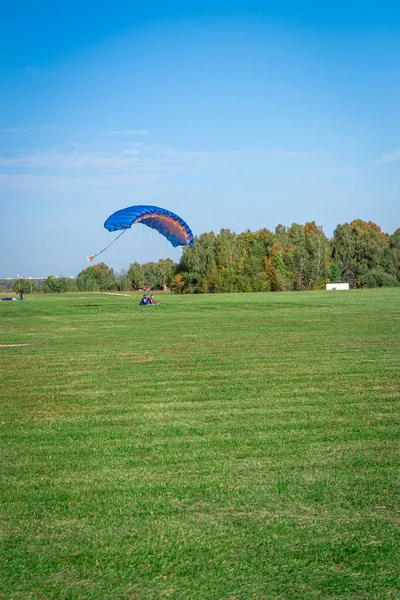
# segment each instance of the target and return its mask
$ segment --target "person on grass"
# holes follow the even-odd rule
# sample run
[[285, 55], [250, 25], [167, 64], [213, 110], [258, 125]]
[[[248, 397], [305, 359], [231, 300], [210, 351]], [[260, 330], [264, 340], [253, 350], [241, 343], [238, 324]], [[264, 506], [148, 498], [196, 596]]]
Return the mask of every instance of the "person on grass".
[[140, 305], [148, 305], [150, 303], [149, 300], [149, 299], [146, 293], [145, 293], [140, 301]]
[[155, 301], [154, 296], [155, 295], [151, 294], [149, 300], [149, 304], [156, 305], [163, 305], [166, 303], [157, 302]]

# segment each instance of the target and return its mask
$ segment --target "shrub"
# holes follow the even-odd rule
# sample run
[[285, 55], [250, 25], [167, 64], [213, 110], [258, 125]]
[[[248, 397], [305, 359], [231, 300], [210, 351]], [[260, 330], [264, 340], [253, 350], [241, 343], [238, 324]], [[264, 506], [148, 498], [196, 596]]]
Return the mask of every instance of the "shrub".
[[360, 276], [359, 281], [359, 287], [364, 288], [393, 287], [397, 287], [399, 285], [395, 277], [381, 270], [371, 270]]

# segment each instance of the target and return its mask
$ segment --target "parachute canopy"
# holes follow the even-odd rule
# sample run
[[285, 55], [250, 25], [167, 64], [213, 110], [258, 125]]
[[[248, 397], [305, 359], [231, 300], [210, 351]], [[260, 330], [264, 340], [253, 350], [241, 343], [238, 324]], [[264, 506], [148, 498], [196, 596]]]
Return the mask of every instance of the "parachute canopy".
[[193, 245], [193, 234], [191, 230], [184, 220], [177, 215], [170, 211], [159, 207], [146, 205], [135, 205], [118, 211], [114, 213], [105, 221], [104, 226], [110, 232], [127, 229], [138, 223], [141, 223], [151, 228], [156, 230], [166, 238], [175, 247], [189, 245]]
[[175, 247], [179, 246], [192, 245], [194, 241], [192, 232], [184, 220], [172, 212], [159, 207], [146, 205], [135, 205], [118, 211], [114, 213], [105, 221], [104, 226], [109, 232], [118, 231], [122, 231], [115, 239], [98, 253], [87, 257], [87, 261], [91, 262], [99, 255], [109, 248], [119, 237], [135, 224], [141, 223], [151, 228], [156, 230], [161, 234]]

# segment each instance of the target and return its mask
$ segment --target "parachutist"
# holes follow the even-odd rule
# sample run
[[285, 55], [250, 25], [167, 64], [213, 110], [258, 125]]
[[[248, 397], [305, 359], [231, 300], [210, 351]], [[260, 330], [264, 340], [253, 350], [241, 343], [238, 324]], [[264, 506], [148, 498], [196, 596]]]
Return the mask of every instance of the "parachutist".
[[155, 301], [154, 296], [152, 293], [149, 297], [148, 294], [149, 293], [145, 293], [140, 301], [139, 305], [163, 305], [166, 303], [157, 302]]

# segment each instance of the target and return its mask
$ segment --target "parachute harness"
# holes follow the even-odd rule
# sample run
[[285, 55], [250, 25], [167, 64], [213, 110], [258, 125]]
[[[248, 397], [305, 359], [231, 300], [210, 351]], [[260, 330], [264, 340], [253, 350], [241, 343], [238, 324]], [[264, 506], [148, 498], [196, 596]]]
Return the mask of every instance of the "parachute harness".
[[98, 256], [102, 253], [107, 249], [123, 235], [127, 230], [127, 228], [126, 228], [122, 230], [122, 231], [113, 241], [104, 248], [101, 251], [94, 255], [88, 256], [87, 259], [91, 263], [93, 259]]

